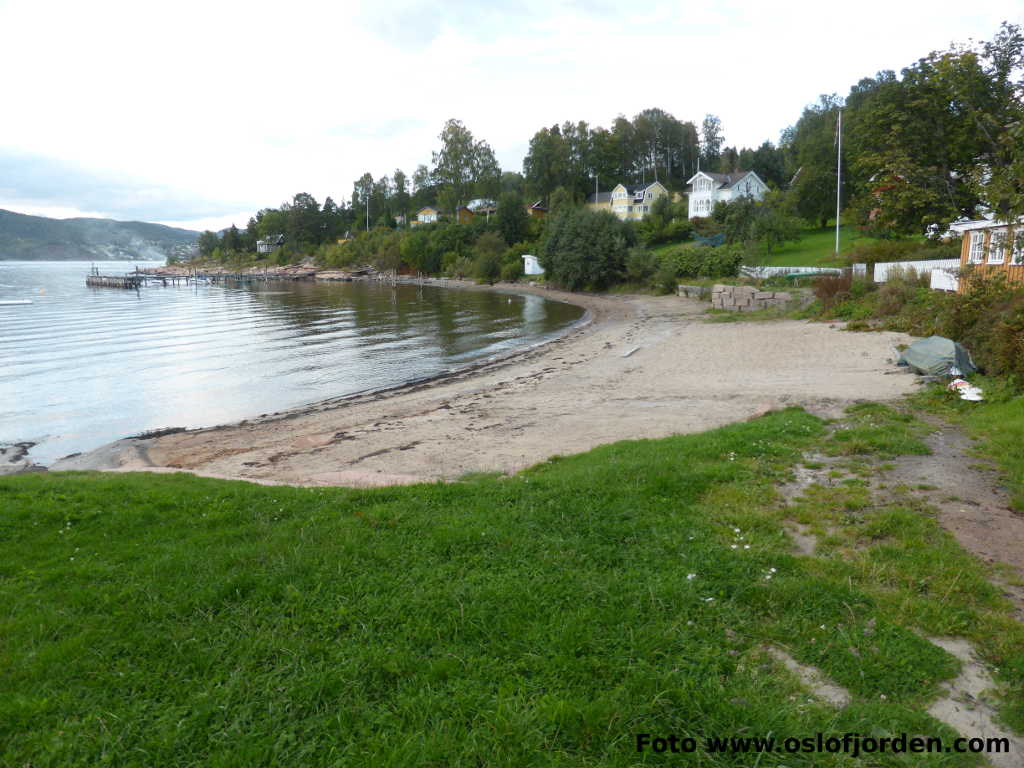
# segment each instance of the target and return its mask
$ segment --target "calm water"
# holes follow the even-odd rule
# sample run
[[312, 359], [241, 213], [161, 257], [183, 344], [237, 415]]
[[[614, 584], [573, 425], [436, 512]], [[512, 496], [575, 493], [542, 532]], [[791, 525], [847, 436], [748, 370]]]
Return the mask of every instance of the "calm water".
[[[0, 443], [31, 441], [37, 443], [29, 455], [40, 464], [142, 431], [170, 427], [209, 426], [437, 374], [555, 335], [582, 316], [580, 308], [535, 297], [412, 286], [392, 287], [375, 283], [275, 283], [257, 286], [148, 287], [139, 292], [85, 287], [89, 263], [0, 262], [0, 300], [32, 299], [32, 305], [0, 306]], [[133, 270], [133, 264], [106, 262], [100, 270], [107, 275]]]

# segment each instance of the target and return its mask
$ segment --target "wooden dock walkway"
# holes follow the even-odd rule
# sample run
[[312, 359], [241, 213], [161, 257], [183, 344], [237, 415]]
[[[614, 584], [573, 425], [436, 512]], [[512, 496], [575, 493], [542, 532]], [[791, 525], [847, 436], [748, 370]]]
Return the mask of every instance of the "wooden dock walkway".
[[96, 273], [86, 276], [86, 285], [90, 287], [108, 287], [126, 289], [138, 289], [143, 283], [142, 278], [132, 274], [122, 276], [104, 275]]

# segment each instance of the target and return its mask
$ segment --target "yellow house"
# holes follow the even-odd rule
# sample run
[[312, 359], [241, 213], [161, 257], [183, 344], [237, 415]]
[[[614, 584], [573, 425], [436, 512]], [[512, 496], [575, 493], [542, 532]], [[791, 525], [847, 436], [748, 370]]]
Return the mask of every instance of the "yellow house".
[[[1010, 283], [1020, 284], [1024, 283], [1024, 241], [1020, 238], [1024, 233], [1024, 220], [1020, 220], [1013, 226], [989, 220], [970, 221], [958, 226], [963, 232], [960, 266], [962, 270], [969, 268], [986, 275], [1002, 272]], [[958, 291], [963, 292], [965, 285], [961, 280]]]
[[660, 182], [655, 181], [649, 184], [632, 188], [619, 184], [609, 192], [598, 192], [588, 198], [587, 203], [588, 207], [595, 210], [609, 210], [621, 220], [640, 220], [649, 214], [655, 201], [659, 198], [671, 194]]
[[438, 222], [441, 214], [440, 208], [433, 206], [425, 206], [416, 212], [416, 217], [411, 223], [412, 226], [434, 223]]

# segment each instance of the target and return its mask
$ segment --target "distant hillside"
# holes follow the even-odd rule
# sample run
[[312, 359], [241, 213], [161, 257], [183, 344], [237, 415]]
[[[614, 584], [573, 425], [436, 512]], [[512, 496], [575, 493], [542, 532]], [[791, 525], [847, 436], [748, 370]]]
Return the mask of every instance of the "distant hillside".
[[60, 220], [20, 214], [0, 209], [0, 260], [117, 260], [162, 259], [174, 254], [185, 255], [193, 250], [199, 233], [152, 223], [136, 222], [122, 222], [106, 219], [80, 218]]

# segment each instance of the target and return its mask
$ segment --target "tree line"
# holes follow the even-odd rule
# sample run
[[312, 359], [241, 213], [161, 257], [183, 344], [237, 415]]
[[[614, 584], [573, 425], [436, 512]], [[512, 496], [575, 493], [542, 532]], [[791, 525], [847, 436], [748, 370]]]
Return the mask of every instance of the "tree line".
[[[350, 200], [320, 202], [305, 192], [278, 207], [260, 210], [244, 228], [202, 233], [198, 247], [205, 256], [253, 252], [259, 239], [281, 236], [285, 246], [275, 255], [279, 260], [314, 254], [339, 264], [368, 242], [384, 242], [421, 207], [433, 204], [450, 213], [476, 198], [499, 201], [499, 213], [468, 230], [475, 239], [488, 230], [500, 237], [506, 247], [540, 238], [545, 224], [526, 222], [522, 207], [539, 198], [553, 215], [579, 205], [594, 191], [658, 180], [670, 190], [685, 193], [686, 183], [698, 169], [716, 171], [753, 170], [776, 192], [763, 207], [719, 217], [721, 224], [742, 220], [741, 230], [788, 235], [795, 219], [822, 226], [835, 214], [838, 176], [842, 179], [840, 198], [848, 219], [883, 234], [912, 234], [990, 209], [1003, 217], [1024, 215], [1024, 36], [1019, 25], [1004, 23], [990, 41], [930, 53], [899, 72], [882, 71], [853, 85], [845, 98], [829, 93], [805, 108], [796, 123], [782, 132], [777, 144], [767, 141], [755, 148], [726, 146], [721, 120], [708, 113], [699, 126], [652, 107], [628, 119], [620, 114], [607, 128], [569, 121], [539, 129], [531, 138], [521, 173], [501, 170], [492, 148], [458, 120], [448, 120], [438, 136], [440, 148], [408, 177], [401, 169], [376, 179], [368, 172], [354, 182]], [[678, 211], [660, 210], [640, 227], [640, 240], [650, 242], [687, 236], [683, 205]], [[451, 248], [444, 235], [416, 265], [429, 271], [450, 268], [468, 253], [457, 236]], [[842, 116], [843, 155], [836, 158], [840, 112]], [[434, 237], [425, 228], [413, 241]]]

